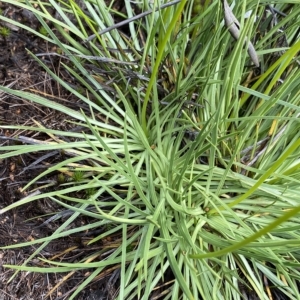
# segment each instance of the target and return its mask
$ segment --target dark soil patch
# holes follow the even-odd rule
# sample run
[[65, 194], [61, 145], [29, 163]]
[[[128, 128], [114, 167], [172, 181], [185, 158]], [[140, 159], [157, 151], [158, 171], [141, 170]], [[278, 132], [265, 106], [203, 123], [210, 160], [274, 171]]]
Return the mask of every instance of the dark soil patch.
[[[50, 77], [45, 71], [33, 58], [30, 53], [39, 53], [56, 52], [56, 46], [48, 44], [43, 40], [22, 29], [3, 22], [0, 25], [10, 28], [10, 34], [6, 37], [0, 36], [0, 85], [26, 92], [30, 92], [65, 105], [75, 110], [85, 109], [78, 99]], [[66, 273], [43, 274], [28, 272], [19, 272], [13, 277], [15, 271], [2, 265], [22, 265], [32, 255], [39, 245], [0, 251], [0, 300], [23, 299], [68, 299], [77, 286], [87, 278], [87, 271], [78, 271], [68, 277]], [[55, 205], [48, 199], [42, 199], [11, 210], [1, 215], [0, 224], [0, 247], [35, 240], [51, 235], [59, 227], [59, 222], [52, 226], [48, 225], [39, 227], [47, 219], [49, 215], [57, 213], [59, 207]], [[22, 190], [22, 188], [44, 169], [62, 160], [62, 154], [57, 151], [48, 155], [44, 153], [26, 154], [0, 160], [0, 210], [27, 196]], [[67, 121], [66, 116], [59, 112], [14, 96], [0, 92], [0, 124], [17, 126], [43, 126], [47, 128], [69, 131], [75, 129]], [[86, 246], [87, 242], [93, 237], [93, 233], [62, 238], [51, 242], [38, 256], [47, 259], [53, 258], [65, 262], [76, 262], [84, 258], [97, 249], [104, 246], [100, 243], [91, 247]], [[96, 278], [76, 299], [109, 299], [107, 295], [115, 293], [112, 287], [108, 288], [107, 280], [111, 273], [107, 272]], [[14, 129], [0, 129], [0, 147], [17, 144], [16, 137], [22, 137], [47, 141], [49, 137], [43, 134], [19, 128]], [[38, 30], [40, 24], [30, 12], [4, 3], [0, 3], [3, 15]], [[40, 57], [58, 76], [76, 87], [76, 82], [60, 67], [61, 57]], [[57, 177], [55, 174], [36, 182], [36, 187], [49, 184], [52, 190], [58, 187]], [[91, 221], [83, 217], [78, 219], [70, 226], [77, 227]], [[41, 266], [40, 260], [34, 259], [27, 265], [34, 266]]]

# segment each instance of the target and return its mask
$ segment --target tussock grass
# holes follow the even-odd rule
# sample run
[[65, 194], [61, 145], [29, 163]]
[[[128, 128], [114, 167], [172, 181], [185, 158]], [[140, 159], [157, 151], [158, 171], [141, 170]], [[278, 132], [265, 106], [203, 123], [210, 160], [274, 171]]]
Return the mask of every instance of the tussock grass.
[[[299, 257], [299, 194], [300, 96], [299, 55], [300, 45], [298, 32], [300, 8], [291, 1], [282, 1], [276, 5], [277, 10], [286, 11], [286, 16], [278, 18], [278, 23], [271, 28], [265, 15], [267, 1], [236, 1], [233, 12], [241, 22], [243, 36], [252, 40], [260, 59], [260, 69], [253, 67], [242, 38], [235, 42], [224, 25], [221, 2], [215, 1], [195, 15], [195, 1], [185, 1], [157, 10], [158, 2], [141, 1], [137, 3], [125, 2], [125, 12], [120, 13], [113, 10], [113, 5], [100, 0], [85, 2], [85, 8], [80, 7], [73, 1], [55, 1], [41, 2], [4, 1], [33, 11], [48, 34], [33, 33], [61, 48], [61, 55], [69, 61], [62, 66], [82, 85], [85, 93], [79, 93], [55, 74], [40, 60], [38, 55], [32, 55], [53, 78], [90, 107], [89, 115], [68, 108], [40, 96], [0, 87], [1, 90], [64, 113], [82, 126], [88, 129], [88, 133], [67, 132], [42, 128], [21, 128], [45, 132], [53, 142], [2, 147], [0, 157], [5, 158], [35, 151], [64, 150], [67, 158], [44, 172], [23, 187], [29, 192], [29, 196], [3, 209], [2, 213], [21, 205], [47, 197], [73, 212], [50, 237], [7, 247], [12, 248], [38, 244], [38, 249], [27, 259], [28, 264], [53, 239], [104, 226], [112, 228], [92, 239], [89, 245], [115, 233], [122, 235], [112, 252], [104, 249], [81, 261], [70, 263], [40, 259], [52, 267], [44, 268], [25, 265], [5, 267], [38, 272], [70, 272], [83, 269], [91, 269], [91, 274], [70, 297], [71, 300], [99, 274], [111, 266], [118, 266], [120, 273], [117, 299], [150, 299], [151, 292], [165, 281], [164, 273], [171, 269], [173, 277], [160, 297], [164, 299], [244, 299], [250, 290], [255, 292], [260, 299], [269, 299], [269, 293], [274, 286], [290, 299], [298, 299]], [[54, 172], [72, 171], [75, 163], [80, 180], [62, 183], [56, 191], [43, 191], [30, 195], [37, 180]], [[129, 18], [151, 9], [151, 13], [128, 24], [126, 34], [115, 28], [102, 34], [97, 33], [114, 25], [114, 14]], [[71, 230], [67, 227], [80, 215], [90, 216], [95, 222]], [[285, 45], [276, 45], [278, 30], [284, 28]], [[71, 195], [84, 190], [92, 191], [85, 200]], [[56, 19], [46, 11], [53, 6], [60, 18]], [[76, 141], [67, 143], [60, 137], [72, 137]], [[249, 9], [253, 12], [249, 19], [242, 18]], [[34, 31], [24, 25], [18, 24], [22, 29]], [[11, 125], [0, 128], [18, 129]]]

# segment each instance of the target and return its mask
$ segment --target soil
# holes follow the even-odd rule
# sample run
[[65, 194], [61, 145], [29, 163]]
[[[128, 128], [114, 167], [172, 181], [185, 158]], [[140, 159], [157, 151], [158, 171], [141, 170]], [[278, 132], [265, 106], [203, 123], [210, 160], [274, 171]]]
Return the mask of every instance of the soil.
[[[63, 104], [73, 109], [84, 108], [76, 97], [66, 90], [57, 82], [52, 79], [30, 54], [56, 52], [56, 47], [35, 36], [29, 32], [5, 22], [0, 22], [0, 27], [9, 28], [10, 32], [7, 37], [0, 36], [0, 85], [21, 91], [34, 93]], [[61, 299], [68, 299], [77, 286], [87, 278], [88, 271], [79, 271], [70, 276], [65, 273], [52, 273], [44, 274], [28, 272], [17, 272], [8, 268], [4, 268], [3, 265], [22, 265], [34, 252], [38, 245], [14, 249], [0, 250], [0, 300]], [[46, 220], [48, 215], [56, 213], [59, 208], [46, 198], [22, 206], [1, 214], [0, 223], [0, 246], [6, 246], [34, 240], [51, 235], [59, 226], [60, 222], [53, 222], [54, 225], [40, 226]], [[0, 210], [27, 196], [21, 189], [42, 170], [62, 160], [62, 154], [57, 151], [48, 155], [44, 153], [26, 154], [0, 160]], [[0, 125], [31, 126], [41, 125], [48, 128], [68, 131], [73, 129], [68, 123], [65, 115], [51, 109], [36, 104], [21, 98], [0, 92]], [[79, 261], [97, 248], [101, 249], [103, 243], [92, 247], [87, 247], [87, 241], [93, 237], [93, 233], [66, 237], [50, 243], [38, 256], [48, 259], [60, 257], [62, 262], [72, 262]], [[112, 284], [108, 284], [110, 275], [116, 277], [116, 273], [111, 271], [96, 278], [76, 299], [92, 300], [111, 299], [115, 291]], [[29, 11], [0, 2], [0, 8], [4, 16], [23, 23], [37, 31], [40, 27], [39, 23]], [[42, 134], [20, 129], [0, 129], [0, 146], [14, 145], [16, 136], [22, 136], [42, 140], [49, 138]], [[76, 82], [60, 67], [61, 57], [40, 57], [58, 76], [76, 87]], [[58, 183], [55, 175], [51, 175], [36, 184]], [[77, 219], [70, 227], [85, 224], [91, 221], [82, 217]], [[34, 259], [30, 264], [40, 266], [40, 261]], [[35, 163], [40, 158], [39, 164]]]

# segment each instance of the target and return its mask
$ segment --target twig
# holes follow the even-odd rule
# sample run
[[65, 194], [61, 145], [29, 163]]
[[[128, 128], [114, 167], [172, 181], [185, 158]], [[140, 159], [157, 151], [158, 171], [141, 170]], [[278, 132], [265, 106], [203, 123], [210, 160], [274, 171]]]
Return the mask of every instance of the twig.
[[89, 60], [93, 60], [100, 61], [106, 63], [111, 63], [127, 65], [137, 65], [138, 63], [138, 61], [132, 61], [130, 62], [122, 61], [110, 58], [96, 56], [80, 55], [74, 54], [66, 55], [62, 55], [54, 52], [48, 53], [42, 53], [36, 54], [37, 57], [42, 56], [47, 56], [45, 55], [52, 56], [58, 56], [64, 58], [69, 59], [69, 56], [72, 56], [81, 58]]
[[[222, 0], [224, 12], [224, 16], [225, 24], [233, 38], [237, 40], [239, 39], [240, 35], [240, 24], [232, 12], [226, 0]], [[248, 49], [248, 53], [255, 66], [259, 67], [259, 60], [253, 44], [249, 40]]]
[[[99, 35], [101, 35], [125, 25], [136, 20], [144, 17], [152, 13], [161, 9], [163, 9], [170, 6], [175, 5], [181, 1], [182, 0], [174, 0], [176, 1], [169, 2], [164, 4], [153, 10], [152, 9], [137, 15], [133, 17], [118, 23], [113, 25], [98, 32], [98, 34]], [[97, 34], [94, 34], [90, 36], [83, 42], [88, 42], [95, 38], [97, 35]]]

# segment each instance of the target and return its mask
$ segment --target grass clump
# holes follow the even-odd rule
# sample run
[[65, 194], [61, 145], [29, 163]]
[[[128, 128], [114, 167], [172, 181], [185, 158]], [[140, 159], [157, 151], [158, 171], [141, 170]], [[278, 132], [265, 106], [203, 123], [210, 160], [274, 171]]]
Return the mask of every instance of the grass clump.
[[[71, 118], [76, 126], [82, 126], [82, 132], [71, 132], [22, 126], [22, 129], [43, 132], [52, 138], [52, 142], [35, 145], [4, 146], [0, 158], [5, 158], [35, 151], [61, 150], [65, 153], [65, 159], [41, 173], [23, 188], [31, 192], [39, 179], [61, 170], [71, 175], [72, 181], [62, 181], [58, 190], [43, 190], [2, 209], [2, 213], [21, 205], [47, 197], [73, 213], [50, 237], [6, 247], [11, 248], [40, 244], [26, 263], [36, 256], [54, 239], [105, 226], [106, 231], [94, 237], [88, 244], [92, 245], [105, 238], [118, 235], [112, 248], [103, 248], [83, 260], [72, 263], [42, 259], [50, 267], [44, 268], [29, 266], [5, 266], [19, 270], [42, 272], [71, 272], [90, 269], [91, 273], [72, 295], [71, 300], [99, 275], [113, 266], [119, 269], [118, 290], [115, 299], [148, 299], [155, 296], [165, 299], [244, 299], [247, 293], [253, 293], [260, 299], [268, 299], [274, 288], [290, 299], [298, 299], [299, 258], [299, 159], [297, 153], [300, 144], [299, 131], [299, 56], [300, 45], [297, 39], [300, 10], [299, 6], [286, 3], [276, 5], [276, 9], [285, 12], [285, 17], [259, 37], [254, 33], [259, 32], [261, 24], [270, 26], [265, 4], [252, 1], [236, 3], [233, 12], [241, 21], [241, 37], [237, 42], [232, 39], [224, 25], [222, 4], [216, 1], [206, 6], [202, 13], [195, 16], [194, 1], [185, 1], [159, 9], [158, 2], [125, 3], [123, 15], [130, 20], [139, 10], [152, 12], [130, 23], [121, 31], [107, 27], [114, 26], [115, 8], [103, 1], [86, 1], [84, 7], [80, 7], [73, 1], [39, 2], [39, 7], [32, 6], [30, 1], [25, 3], [10, 1], [33, 12], [47, 31], [42, 37], [60, 48], [65, 61], [62, 65], [85, 91], [80, 93], [60, 78], [36, 56], [33, 56], [55, 80], [75, 95], [90, 108], [90, 114], [71, 109], [43, 97], [2, 87], [1, 90], [56, 110]], [[256, 39], [255, 47], [260, 59], [260, 68], [254, 68], [244, 45], [245, 39]], [[277, 30], [284, 27], [287, 46], [272, 47]], [[87, 225], [71, 229], [67, 227], [80, 215], [84, 215], [94, 220]], [[50, 4], [61, 18], [55, 20], [48, 12]], [[76, 196], [80, 191], [86, 191], [87, 199]], [[252, 18], [242, 18], [248, 10], [252, 10]], [[155, 292], [161, 286], [166, 286], [163, 291]], [[70, 138], [71, 142], [66, 142], [61, 137]], [[0, 126], [4, 128], [17, 129], [12, 126]], [[31, 29], [19, 24], [25, 30]], [[279, 57], [274, 54], [283, 51]]]

